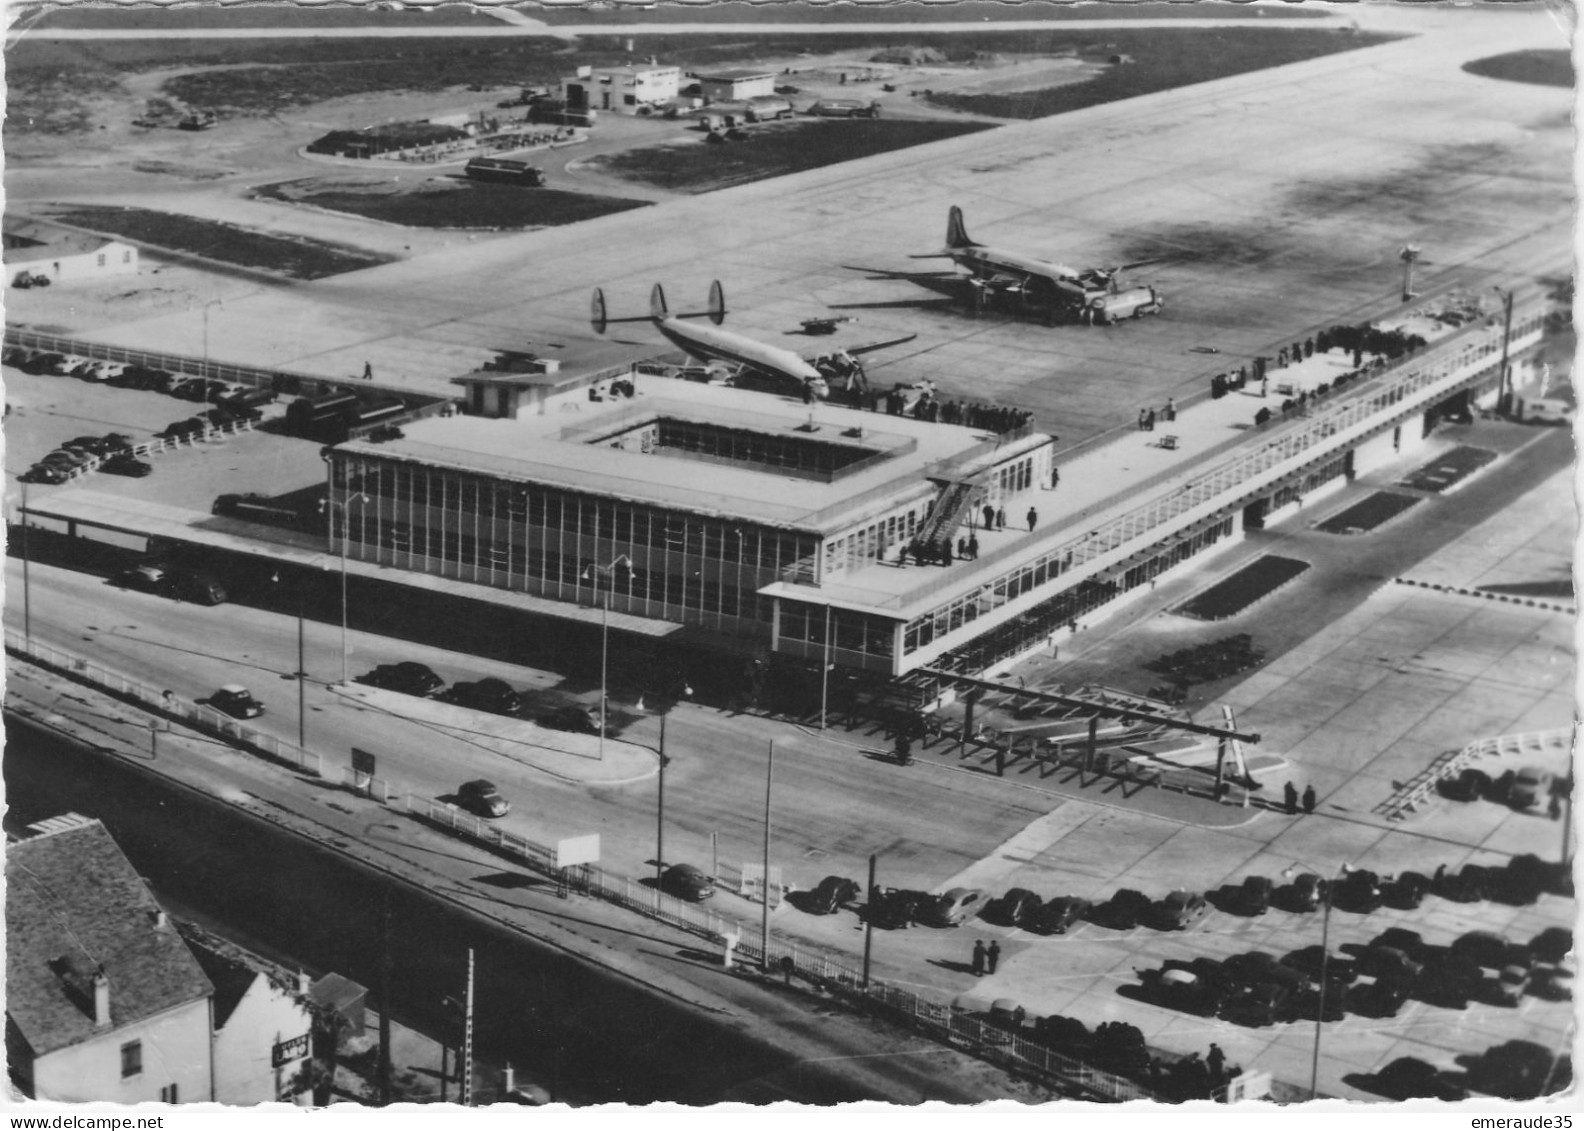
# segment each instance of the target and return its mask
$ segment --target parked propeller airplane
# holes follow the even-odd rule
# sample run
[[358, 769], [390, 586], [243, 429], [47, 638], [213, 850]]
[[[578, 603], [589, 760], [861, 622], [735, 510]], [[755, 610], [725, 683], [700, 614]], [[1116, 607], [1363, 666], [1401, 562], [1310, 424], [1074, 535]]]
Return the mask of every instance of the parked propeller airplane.
[[[731, 383], [737, 387], [822, 399], [829, 397], [833, 380], [845, 379], [848, 390], [864, 383], [863, 369], [856, 356], [913, 340], [917, 334], [838, 350], [811, 359], [721, 328], [726, 312], [723, 290], [718, 280], [711, 284], [707, 310], [688, 312], [670, 312], [660, 283], [652, 288], [649, 316], [609, 318], [603, 290], [596, 287], [592, 298], [591, 323], [596, 333], [603, 334], [609, 324], [648, 321], [668, 340], [702, 363], [724, 362], [731, 371]], [[683, 319], [706, 318], [713, 326], [690, 326]]]
[[944, 250], [910, 257], [915, 259], [948, 258], [971, 273], [966, 279], [973, 291], [975, 309], [983, 309], [992, 294], [1018, 296], [1024, 306], [1044, 311], [1052, 324], [1061, 315], [1074, 316], [1086, 324], [1106, 324], [1160, 312], [1164, 297], [1152, 286], [1121, 287], [1119, 277], [1123, 271], [1160, 261], [1156, 258], [1109, 268], [1076, 268], [973, 241], [967, 234], [961, 209], [954, 205], [949, 210]]

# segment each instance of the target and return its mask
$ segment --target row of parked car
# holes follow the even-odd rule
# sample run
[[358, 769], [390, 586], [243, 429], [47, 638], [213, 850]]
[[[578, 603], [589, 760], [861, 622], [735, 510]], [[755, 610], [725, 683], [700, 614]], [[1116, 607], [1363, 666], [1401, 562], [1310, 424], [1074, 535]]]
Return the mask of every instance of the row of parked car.
[[[412, 696], [430, 698], [475, 710], [521, 718], [531, 709], [524, 697], [499, 678], [489, 677], [476, 681], [461, 681], [451, 686], [426, 665], [412, 661], [381, 665], [355, 678], [355, 682]], [[575, 704], [561, 707], [538, 716], [536, 721], [543, 726], [580, 733], [599, 734], [598, 717], [588, 708]]]
[[151, 473], [152, 465], [134, 456], [132, 438], [122, 433], [109, 433], [102, 436], [80, 436], [67, 441], [38, 461], [20, 477], [23, 481], [50, 484], [64, 483], [80, 470], [97, 470], [134, 477], [142, 477]]
[[1487, 800], [1510, 806], [1521, 811], [1537, 807], [1551, 797], [1561, 785], [1551, 772], [1536, 766], [1524, 766], [1493, 777], [1482, 769], [1467, 767], [1454, 776], [1443, 778], [1438, 784], [1438, 792], [1448, 799], [1465, 802]]
[[[1160, 968], [1141, 971], [1141, 996], [1163, 1007], [1252, 1027], [1296, 1020], [1341, 1020], [1349, 1011], [1377, 1018], [1392, 1017], [1410, 997], [1446, 1008], [1463, 1009], [1472, 1001], [1516, 1007], [1527, 993], [1557, 1001], [1571, 998], [1573, 972], [1564, 963], [1573, 946], [1571, 930], [1548, 927], [1527, 944], [1515, 944], [1493, 931], [1470, 931], [1447, 946], [1427, 945], [1418, 933], [1401, 927], [1387, 930], [1365, 945], [1343, 945], [1341, 955], [1322, 954], [1320, 946], [1308, 946], [1281, 958], [1266, 952], [1250, 952], [1219, 961], [1207, 957], [1166, 961]], [[1321, 966], [1326, 991], [1321, 999]]]
[[234, 407], [259, 408], [276, 400], [276, 394], [269, 390], [132, 363], [125, 363], [13, 346], [5, 348], [2, 358], [5, 364], [33, 374], [66, 376], [117, 387], [149, 390], [196, 402], [207, 402]]

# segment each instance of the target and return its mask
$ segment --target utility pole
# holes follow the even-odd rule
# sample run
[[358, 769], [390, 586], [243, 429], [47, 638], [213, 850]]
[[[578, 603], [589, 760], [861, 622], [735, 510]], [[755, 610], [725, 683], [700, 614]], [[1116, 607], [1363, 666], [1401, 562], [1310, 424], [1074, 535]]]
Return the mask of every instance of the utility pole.
[[1504, 327], [1501, 366], [1499, 376], [1499, 392], [1497, 408], [1498, 413], [1505, 415], [1512, 411], [1511, 371], [1509, 363], [1511, 328], [1514, 299], [1513, 290], [1496, 287], [1497, 292], [1502, 295], [1504, 303]]
[[459, 1086], [459, 1102], [466, 1107], [473, 1107], [473, 1087], [474, 989], [475, 954], [473, 948], [469, 948], [468, 952], [463, 1041]]
[[27, 484], [21, 483], [21, 512], [20, 516], [21, 528], [20, 536], [23, 574], [24, 620], [24, 637], [27, 644], [31, 647], [30, 592], [29, 563], [30, 559], [28, 541], [27, 500]]
[[831, 607], [828, 603], [825, 608], [821, 687], [820, 730], [824, 731], [827, 727], [828, 684], [831, 665]]
[[666, 731], [668, 710], [663, 710], [661, 715], [659, 749], [658, 789], [655, 872], [656, 886], [658, 891], [664, 867], [664, 854], [663, 850], [664, 828], [665, 771], [667, 763], [666, 748]]
[[768, 747], [763, 849], [762, 912], [761, 969], [768, 972], [770, 963], [769, 949], [770, 879], [771, 793], [772, 789], [775, 743], [772, 739]]
[[380, 1049], [378, 1071], [379, 1104], [387, 1107], [392, 1101], [391, 1021], [392, 1000], [391, 983], [391, 952], [390, 948], [391, 922], [390, 889], [386, 887], [382, 898], [381, 933], [379, 1034]]
[[871, 854], [869, 862], [868, 887], [865, 894], [867, 910], [865, 927], [866, 933], [863, 959], [862, 988], [867, 991], [870, 980], [873, 928], [873, 900], [876, 889], [877, 869], [877, 854]]

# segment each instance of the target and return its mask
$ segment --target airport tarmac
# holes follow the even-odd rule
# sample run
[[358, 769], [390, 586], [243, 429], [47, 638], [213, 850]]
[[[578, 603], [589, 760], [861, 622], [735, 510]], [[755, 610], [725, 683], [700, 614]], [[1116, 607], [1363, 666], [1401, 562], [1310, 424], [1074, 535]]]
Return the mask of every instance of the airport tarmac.
[[[1399, 248], [1410, 241], [1425, 249], [1424, 284], [1466, 276], [1475, 285], [1522, 283], [1566, 262], [1571, 215], [1569, 91], [1482, 78], [1461, 71], [1461, 62], [1511, 49], [1559, 46], [1558, 31], [1543, 12], [1460, 9], [1358, 16], [1422, 31], [1411, 38], [884, 155], [558, 229], [442, 247], [393, 264], [309, 284], [253, 289], [208, 312], [215, 357], [344, 377], [371, 361], [380, 383], [452, 391], [449, 380], [505, 348], [525, 349], [590, 368], [663, 351], [664, 342], [643, 326], [597, 341], [585, 322], [589, 288], [603, 284], [614, 309], [643, 309], [650, 284], [663, 280], [677, 305], [702, 297], [711, 277], [724, 280], [733, 328], [784, 345], [808, 341], [788, 332], [804, 317], [865, 304], [860, 325], [819, 346], [917, 331], [918, 341], [871, 360], [873, 382], [933, 378], [944, 394], [1032, 407], [1038, 425], [1072, 444], [1129, 420], [1139, 405], [1202, 389], [1212, 374], [1329, 323], [1378, 311], [1400, 284]], [[964, 206], [971, 235], [1070, 262], [1108, 263], [1170, 253], [1178, 257], [1138, 275], [1167, 292], [1164, 314], [1113, 328], [1055, 327], [915, 305], [932, 294], [904, 281], [872, 281], [843, 265], [913, 269], [905, 256], [937, 248], [951, 203]], [[200, 312], [182, 310], [85, 330], [98, 341], [199, 354]], [[24, 293], [12, 317], [30, 319]]]

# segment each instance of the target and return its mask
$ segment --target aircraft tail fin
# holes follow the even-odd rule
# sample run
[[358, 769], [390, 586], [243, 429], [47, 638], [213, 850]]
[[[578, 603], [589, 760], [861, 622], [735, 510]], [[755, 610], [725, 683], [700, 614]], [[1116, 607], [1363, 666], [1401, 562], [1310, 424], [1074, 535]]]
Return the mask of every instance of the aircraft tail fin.
[[712, 281], [709, 293], [708, 306], [708, 317], [713, 324], [718, 326], [723, 323], [726, 311], [723, 289], [719, 279]]
[[668, 317], [668, 308], [662, 285], [657, 282], [653, 287], [651, 294], [650, 309], [651, 318], [662, 319]]
[[953, 205], [949, 210], [946, 234], [946, 248], [951, 249], [979, 246], [970, 239], [966, 232], [962, 210], [957, 206]]
[[596, 287], [593, 292], [591, 307], [591, 325], [597, 334], [603, 335], [609, 323], [605, 298], [601, 288]]

